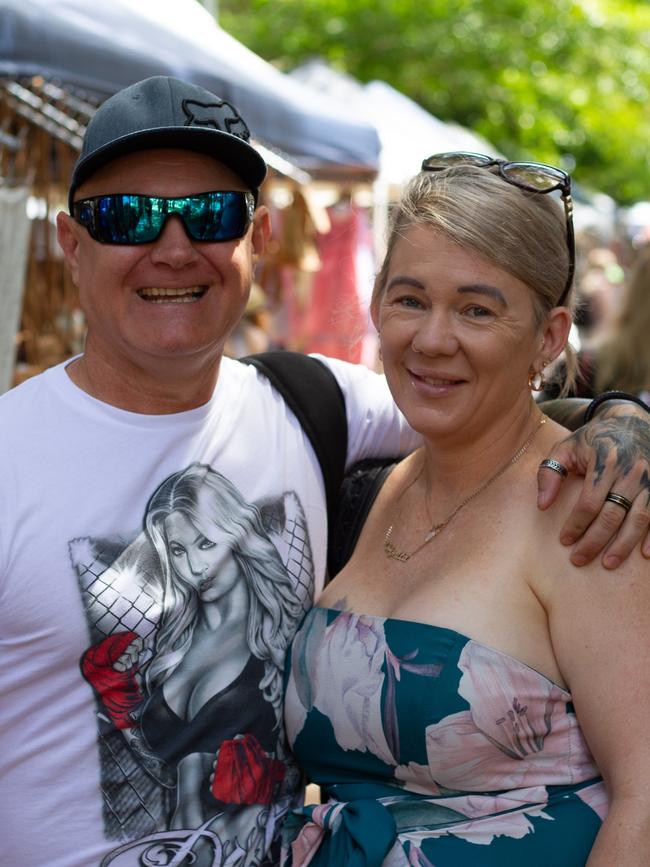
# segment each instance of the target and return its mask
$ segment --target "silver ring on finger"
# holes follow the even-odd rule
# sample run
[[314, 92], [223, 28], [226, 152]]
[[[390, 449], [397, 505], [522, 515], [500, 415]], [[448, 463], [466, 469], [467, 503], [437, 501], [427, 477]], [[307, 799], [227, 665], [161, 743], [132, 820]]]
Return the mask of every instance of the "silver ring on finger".
[[559, 474], [565, 479], [568, 475], [568, 471], [566, 467], [558, 461], [554, 459], [545, 459], [540, 463], [539, 467], [549, 469]]
[[626, 513], [629, 512], [633, 505], [631, 500], [624, 496], [611, 491], [606, 495], [605, 500], [620, 506], [624, 509]]

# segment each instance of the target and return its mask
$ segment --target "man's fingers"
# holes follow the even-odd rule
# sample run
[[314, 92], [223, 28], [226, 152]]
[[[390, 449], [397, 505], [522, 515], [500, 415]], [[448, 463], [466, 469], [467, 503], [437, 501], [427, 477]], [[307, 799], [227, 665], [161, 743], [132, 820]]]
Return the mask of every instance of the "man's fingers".
[[650, 527], [646, 534], [645, 540], [642, 547], [642, 555], [650, 560]]
[[625, 517], [620, 530], [604, 552], [602, 562], [605, 568], [615, 569], [626, 559], [643, 538], [647, 536], [650, 523], [650, 511], [644, 504], [644, 496], [639, 496]]
[[[596, 518], [592, 521], [573, 549], [570, 559], [574, 565], [581, 566], [591, 562], [608, 544], [616, 534], [620, 533], [626, 516], [624, 510], [619, 506], [609, 503], [604, 503]], [[565, 540], [571, 536], [565, 537], [563, 528], [560, 538], [564, 544], [570, 544]], [[639, 542], [639, 536], [635, 541]]]
[[[606, 568], [615, 569], [643, 541], [642, 553], [650, 559], [650, 480], [647, 457], [637, 458], [624, 439], [619, 442], [610, 430], [606, 437], [599, 440], [596, 449], [578, 432], [555, 444], [538, 471], [538, 508], [545, 509], [552, 505], [557, 498], [563, 479], [562, 466], [570, 473], [585, 474], [580, 495], [560, 531], [560, 540], [564, 545], [573, 546], [570, 561], [577, 566], [586, 564], [603, 552], [602, 563]], [[608, 494], [622, 497], [619, 503], [606, 500]]]
[[556, 499], [560, 489], [563, 479], [556, 473], [551, 470], [539, 467], [537, 476], [538, 484], [538, 507], [543, 510], [549, 507]]
[[[560, 542], [565, 545], [572, 545], [586, 533], [603, 508], [607, 491], [604, 485], [592, 484], [592, 482], [585, 479], [579, 496], [563, 525], [560, 532]], [[615, 517], [618, 513], [610, 508], [611, 515]], [[617, 523], [612, 532], [614, 532], [619, 528]], [[613, 521], [611, 516], [608, 521]]]
[[560, 490], [562, 482], [566, 475], [561, 471], [563, 467], [567, 474], [572, 471], [575, 466], [575, 458], [573, 448], [569, 439], [555, 444], [548, 456], [540, 465], [537, 476], [538, 486], [538, 506], [542, 511], [552, 505]]
[[[576, 544], [571, 555], [571, 562], [578, 566], [590, 562], [604, 549], [602, 564], [609, 569], [615, 569], [626, 559], [637, 545], [647, 536], [650, 523], [650, 509], [648, 505], [647, 498], [643, 492], [634, 497], [634, 492], [630, 491], [629, 496], [620, 489], [615, 491], [628, 499], [633, 503], [629, 511], [617, 504], [603, 499], [603, 508]], [[562, 530], [561, 540], [565, 539]]]

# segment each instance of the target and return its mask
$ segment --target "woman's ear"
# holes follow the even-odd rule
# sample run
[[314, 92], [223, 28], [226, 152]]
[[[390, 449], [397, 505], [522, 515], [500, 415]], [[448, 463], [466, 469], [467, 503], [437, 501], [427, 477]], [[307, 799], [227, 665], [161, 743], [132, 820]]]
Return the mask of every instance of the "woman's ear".
[[565, 307], [554, 307], [549, 313], [541, 330], [540, 339], [540, 348], [535, 360], [537, 369], [547, 365], [561, 354], [567, 343], [572, 323], [571, 311]]

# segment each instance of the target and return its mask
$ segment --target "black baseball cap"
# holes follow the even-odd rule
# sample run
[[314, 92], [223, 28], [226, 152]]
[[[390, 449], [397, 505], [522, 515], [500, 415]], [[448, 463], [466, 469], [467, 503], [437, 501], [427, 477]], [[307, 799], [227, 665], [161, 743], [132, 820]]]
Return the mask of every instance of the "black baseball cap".
[[234, 171], [253, 191], [257, 191], [266, 174], [266, 165], [262, 157], [250, 143], [249, 129], [237, 110], [232, 104], [198, 85], [167, 76], [153, 76], [122, 89], [102, 103], [89, 122], [84, 138], [81, 153], [74, 168], [69, 193], [69, 207], [71, 211], [76, 188], [103, 165], [116, 158], [135, 151], [153, 148], [181, 148], [208, 154]]

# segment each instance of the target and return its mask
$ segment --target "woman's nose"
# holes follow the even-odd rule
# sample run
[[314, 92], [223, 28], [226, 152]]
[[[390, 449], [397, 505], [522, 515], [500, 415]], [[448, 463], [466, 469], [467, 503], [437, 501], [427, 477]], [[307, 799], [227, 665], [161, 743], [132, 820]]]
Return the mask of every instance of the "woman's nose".
[[414, 352], [430, 355], [441, 354], [449, 355], [455, 353], [458, 347], [458, 340], [454, 329], [452, 316], [442, 310], [433, 310], [420, 320], [411, 342], [411, 346]]

